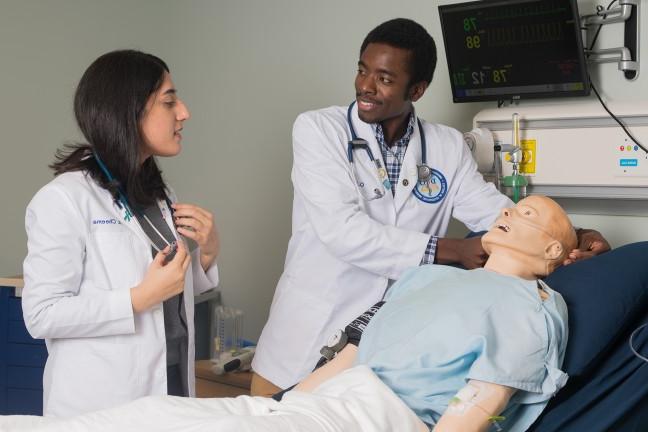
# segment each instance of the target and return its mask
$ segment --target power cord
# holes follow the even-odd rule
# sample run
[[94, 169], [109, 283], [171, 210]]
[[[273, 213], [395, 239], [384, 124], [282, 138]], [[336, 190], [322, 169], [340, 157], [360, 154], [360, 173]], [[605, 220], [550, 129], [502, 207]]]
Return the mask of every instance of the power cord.
[[635, 356], [636, 356], [643, 361], [648, 363], [648, 358], [638, 353], [638, 351], [634, 349], [633, 343], [633, 339], [635, 335], [636, 334], [642, 329], [648, 326], [648, 323], [644, 323], [644, 324], [640, 326], [632, 332], [632, 333], [629, 339], [629, 344], [630, 348]]
[[[646, 153], [648, 154], [648, 149], [641, 144], [631, 133], [619, 118], [611, 112], [603, 100], [595, 86], [588, 72], [588, 76], [591, 88], [597, 97], [600, 103], [605, 110], [619, 125], [628, 137], [640, 148]], [[600, 33], [603, 24], [599, 24], [590, 46], [588, 50], [587, 57], [589, 57], [590, 53], [593, 49]], [[617, 0], [611, 0], [606, 9], [608, 11]], [[596, 9], [598, 14], [604, 10], [603, 6], [597, 5]], [[602, 15], [604, 20], [607, 18], [607, 13]]]
[[[602, 28], [602, 24], [599, 24], [599, 25], [593, 38], [590, 46], [589, 49], [591, 51], [595, 45], [599, 35]], [[597, 5], [596, 7], [597, 15], [601, 15], [600, 14], [604, 9], [602, 5]], [[612, 0], [608, 5], [606, 9], [607, 10], [609, 10], [612, 6], [618, 0]], [[607, 13], [603, 15], [603, 19], [607, 19]], [[582, 30], [586, 30], [586, 28], [582, 28]], [[587, 56], [591, 55], [588, 52]]]
[[648, 150], [636, 139], [622, 122], [622, 121], [615, 116], [608, 108], [602, 99], [599, 93], [594, 85], [590, 79], [590, 84], [591, 88], [594, 92], [600, 102], [602, 106], [606, 111], [619, 125], [630, 139], [639, 147], [648, 154]]
[[[636, 140], [625, 126], [608, 108], [602, 99], [590, 77], [590, 85], [595, 94], [603, 107], [608, 113], [620, 126], [631, 140], [641, 148], [644, 152], [648, 153], [648, 150]], [[633, 341], [635, 335], [648, 325], [648, 323], [645, 323], [633, 331], [629, 339], [629, 346], [634, 355], [643, 361], [648, 363], [648, 358], [642, 355], [634, 348]], [[598, 27], [590, 45], [589, 49], [590, 53], [593, 49], [600, 33], [602, 27], [602, 23]], [[600, 5], [597, 5], [596, 9], [598, 15], [604, 8]], [[608, 11], [617, 0], [612, 0], [606, 8]], [[603, 19], [607, 19], [607, 14], [603, 14]], [[588, 52], [587, 57], [591, 54]]]

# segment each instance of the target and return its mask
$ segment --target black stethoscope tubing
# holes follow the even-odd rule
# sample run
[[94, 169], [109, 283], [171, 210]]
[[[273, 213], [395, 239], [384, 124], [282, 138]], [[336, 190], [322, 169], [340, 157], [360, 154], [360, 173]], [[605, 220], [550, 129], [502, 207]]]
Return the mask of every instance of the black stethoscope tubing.
[[[134, 210], [130, 205], [120, 185], [118, 188], [118, 197], [117, 204], [121, 207], [123, 207], [126, 212], [125, 220], [128, 221], [133, 216], [139, 216], [135, 219], [141, 227], [141, 219], [144, 219], [147, 223], [163, 242], [170, 246], [174, 247], [174, 243], [169, 243], [167, 239], [159, 232], [155, 226], [144, 213], [140, 212], [134, 213]], [[102, 172], [106, 175], [107, 179], [112, 182], [114, 178], [106, 166], [97, 153], [93, 150], [93, 155]], [[155, 250], [160, 251], [159, 247], [156, 243], [147, 233], [142, 226], [142, 230]], [[172, 204], [168, 197], [165, 195], [165, 202], [170, 212], [173, 212]], [[174, 229], [175, 227], [175, 221], [173, 221]], [[173, 255], [175, 255], [175, 251], [172, 251]]]
[[[354, 100], [349, 106], [347, 110], [347, 121], [350, 129], [351, 137], [352, 138], [349, 142], [348, 149], [348, 158], [349, 162], [353, 163], [353, 157], [351, 149], [353, 144], [358, 145], [362, 141], [366, 143], [366, 140], [358, 137], [354, 128], [351, 115], [353, 107], [356, 103]], [[421, 121], [417, 117], [417, 122], [421, 139], [421, 157], [423, 165], [427, 165], [426, 148], [426, 140]], [[373, 161], [374, 159], [373, 155], [370, 149], [367, 146], [370, 159]]]
[[[369, 158], [373, 162], [375, 158], [366, 140], [358, 137], [354, 128], [351, 115], [353, 107], [356, 103], [354, 100], [348, 107], [347, 112], [347, 120], [351, 135], [351, 139], [348, 143], [347, 150], [347, 155], [349, 163], [353, 164], [353, 149], [357, 147], [364, 149], [367, 153]], [[427, 150], [425, 134], [420, 120], [417, 116], [417, 122], [419, 130], [421, 145], [421, 165], [417, 166], [418, 181], [421, 183], [429, 182], [431, 178], [431, 169], [427, 164]]]

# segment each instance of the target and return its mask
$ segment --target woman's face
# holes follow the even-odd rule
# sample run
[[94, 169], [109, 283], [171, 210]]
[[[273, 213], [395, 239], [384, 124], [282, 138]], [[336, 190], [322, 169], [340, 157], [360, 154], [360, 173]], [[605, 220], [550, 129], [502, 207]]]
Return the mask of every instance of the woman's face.
[[164, 80], [158, 91], [152, 94], [147, 102], [140, 126], [144, 142], [142, 146], [142, 162], [151, 156], [175, 156], [181, 151], [181, 141], [182, 137], [180, 133], [183, 128], [183, 124], [190, 116], [188, 109], [182, 100], [178, 97], [169, 73], [165, 73]]

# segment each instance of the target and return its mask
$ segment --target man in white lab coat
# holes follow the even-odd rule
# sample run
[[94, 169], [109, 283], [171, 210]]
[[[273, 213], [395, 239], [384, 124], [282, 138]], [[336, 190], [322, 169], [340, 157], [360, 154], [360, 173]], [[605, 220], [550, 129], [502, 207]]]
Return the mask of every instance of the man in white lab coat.
[[[294, 163], [291, 177], [294, 187], [293, 226], [284, 271], [276, 289], [268, 321], [262, 333], [252, 366], [255, 372], [251, 394], [266, 396], [296, 383], [311, 371], [320, 355], [319, 350], [335, 330], [341, 328], [383, 297], [388, 288], [407, 268], [429, 263], [458, 263], [467, 268], [481, 267], [487, 258], [479, 239], [443, 239], [452, 216], [474, 231], [488, 230], [502, 208], [512, 205], [511, 201], [483, 179], [458, 130], [417, 118], [412, 104], [422, 97], [432, 79], [436, 63], [436, 48], [433, 39], [422, 26], [408, 19], [394, 19], [381, 24], [369, 33], [361, 46], [355, 83], [356, 99], [349, 107], [331, 107], [301, 114], [293, 126]], [[610, 246], [597, 231], [580, 230], [579, 249], [572, 252], [566, 263], [608, 250]]]

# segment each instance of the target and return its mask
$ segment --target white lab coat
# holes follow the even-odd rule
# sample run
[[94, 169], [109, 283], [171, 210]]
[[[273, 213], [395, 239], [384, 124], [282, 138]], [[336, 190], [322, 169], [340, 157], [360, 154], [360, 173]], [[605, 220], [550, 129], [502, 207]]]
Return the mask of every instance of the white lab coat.
[[[459, 132], [449, 127], [423, 122], [427, 146], [427, 164], [441, 172], [447, 181], [447, 194], [437, 203], [424, 203], [412, 194], [412, 190], [417, 183], [417, 164], [421, 164], [421, 144], [418, 125], [414, 130], [405, 155], [394, 197], [389, 190], [383, 198], [370, 201], [363, 199], [356, 185], [347, 156], [347, 145], [350, 135], [346, 117], [348, 107], [331, 107], [301, 114], [294, 123], [293, 134], [294, 161], [292, 175], [294, 190], [292, 233], [288, 248], [284, 271], [278, 283], [267, 322], [261, 335], [252, 366], [256, 372], [282, 388], [295, 384], [311, 371], [320, 356], [319, 351], [336, 329], [342, 328], [383, 297], [390, 281], [398, 279], [405, 269], [420, 264], [431, 234], [444, 237], [451, 216], [461, 221], [472, 231], [487, 230], [495, 220], [501, 208], [512, 205], [510, 200], [498, 192], [492, 184], [485, 182]], [[374, 157], [383, 159], [371, 125], [360, 120], [354, 106], [352, 120], [358, 136], [368, 141]], [[355, 151], [354, 161], [362, 179], [375, 174], [375, 168], [363, 151]]]
[[[124, 212], [114, 202], [110, 194], [81, 172], [69, 172], [58, 176], [35, 195], [26, 210], [26, 229], [28, 237], [28, 254], [24, 262], [23, 312], [27, 328], [33, 337], [46, 339], [48, 357], [43, 378], [45, 415], [69, 416], [117, 405], [148, 395], [167, 394], [165, 329], [162, 303], [138, 315], [133, 312], [129, 290], [141, 282], [152, 260], [151, 245], [134, 217], [127, 223], [123, 218]], [[194, 395], [194, 358], [193, 296], [218, 285], [218, 270], [215, 264], [205, 273], [199, 263], [198, 248], [192, 252], [192, 264], [186, 275], [184, 291], [188, 336], [189, 392]], [[166, 221], [175, 233], [170, 212], [163, 200], [159, 204]]]

